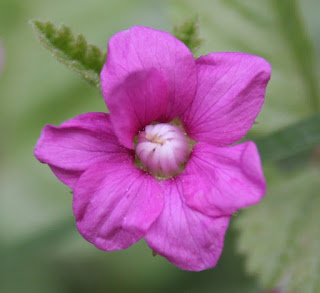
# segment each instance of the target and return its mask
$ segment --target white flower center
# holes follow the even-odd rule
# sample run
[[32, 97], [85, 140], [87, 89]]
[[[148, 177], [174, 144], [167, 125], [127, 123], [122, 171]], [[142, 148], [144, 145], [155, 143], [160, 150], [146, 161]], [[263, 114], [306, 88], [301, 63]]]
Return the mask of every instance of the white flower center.
[[184, 163], [186, 162], [189, 152], [187, 138], [186, 136], [179, 127], [169, 124], [164, 123], [162, 124], [150, 125], [146, 126], [144, 131], [142, 131], [138, 134], [138, 138], [136, 146], [136, 153], [145, 169], [156, 177], [170, 177], [180, 173]]

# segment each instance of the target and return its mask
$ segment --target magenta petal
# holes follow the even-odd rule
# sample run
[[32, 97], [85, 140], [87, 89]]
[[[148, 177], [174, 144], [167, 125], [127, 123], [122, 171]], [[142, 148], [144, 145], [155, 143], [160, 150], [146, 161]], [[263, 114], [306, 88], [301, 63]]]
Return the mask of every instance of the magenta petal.
[[101, 77], [102, 91], [107, 105], [112, 98], [113, 88], [116, 86], [130, 74], [137, 71], [155, 69], [163, 76], [168, 87], [169, 96], [165, 115], [161, 119], [170, 120], [184, 112], [190, 104], [194, 96], [197, 82], [197, 76], [195, 62], [190, 50], [180, 41], [168, 33], [144, 27], [134, 27], [128, 30], [118, 33], [110, 39], [108, 46], [108, 54], [106, 63], [101, 73]]
[[185, 204], [182, 189], [182, 182], [179, 177], [174, 180], [170, 179], [162, 182], [163, 192], [165, 201], [162, 213], [146, 234], [146, 240], [149, 246], [157, 253], [165, 257], [171, 262], [180, 268], [185, 270], [198, 271], [214, 267], [217, 263], [221, 254], [223, 247], [225, 233], [229, 223], [230, 216], [213, 218], [207, 216], [192, 209]]
[[80, 171], [68, 170], [49, 165], [49, 166], [52, 171], [56, 176], [59, 180], [68, 186], [69, 186], [72, 190], [76, 183], [76, 182], [79, 178], [83, 172], [84, 171]]
[[111, 98], [107, 100], [107, 105], [110, 111], [110, 115], [114, 130], [121, 143], [128, 148], [134, 149], [133, 140], [138, 133], [138, 131], [143, 129], [147, 125], [161, 117], [165, 113], [168, 97], [167, 87], [165, 81], [157, 70], [152, 69], [148, 71], [140, 71], [132, 73], [121, 83], [112, 90]]
[[130, 164], [122, 163], [100, 163], [93, 166], [84, 173], [77, 182], [74, 192], [73, 208], [77, 223], [78, 229], [85, 239], [92, 243], [100, 249], [108, 251], [120, 249], [125, 249], [136, 242], [144, 236], [146, 231], [159, 215], [163, 206], [163, 200], [159, 184], [153, 177]]
[[111, 123], [108, 114], [102, 113], [87, 113], [74, 118], [57, 127], [49, 125], [45, 126], [35, 148], [34, 153], [36, 157], [40, 162], [48, 164], [59, 179], [70, 187], [73, 188], [76, 181], [83, 172], [92, 165], [102, 161], [110, 161], [114, 162], [133, 161], [133, 157], [130, 151], [121, 146], [113, 132]]
[[204, 143], [196, 144], [185, 171], [181, 176], [183, 182], [183, 189], [187, 204], [191, 207], [198, 210], [203, 213], [210, 216], [231, 215], [238, 210], [249, 206], [258, 203], [264, 195], [266, 190], [266, 186], [259, 155], [257, 148], [253, 142], [247, 142], [233, 146], [220, 148]]
[[270, 64], [262, 58], [252, 55], [240, 53], [214, 53], [197, 58], [198, 82], [198, 88], [194, 101], [190, 107], [182, 117], [185, 127], [189, 135], [194, 139], [198, 141], [207, 142], [219, 146], [224, 146], [229, 145], [241, 139], [251, 127], [263, 104], [266, 86], [270, 78], [271, 70]]

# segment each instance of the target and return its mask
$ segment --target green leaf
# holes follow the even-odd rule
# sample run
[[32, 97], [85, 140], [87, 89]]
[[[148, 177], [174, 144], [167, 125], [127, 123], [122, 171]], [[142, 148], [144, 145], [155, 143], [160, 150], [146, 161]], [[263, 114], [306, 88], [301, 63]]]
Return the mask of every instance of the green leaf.
[[320, 292], [320, 231], [319, 227], [320, 203], [319, 191], [320, 187], [320, 174], [319, 169], [311, 168], [305, 170], [286, 180], [278, 180], [278, 183], [270, 187], [266, 196], [260, 204], [245, 211], [237, 217], [236, 225], [239, 231], [238, 250], [247, 256], [247, 269], [252, 275], [257, 275], [262, 284], [268, 288], [280, 287], [285, 292], [292, 292], [315, 293]]
[[59, 28], [49, 21], [45, 22], [37, 20], [32, 20], [31, 23], [37, 36], [44, 47], [49, 50], [56, 59], [67, 66], [69, 68], [77, 73], [90, 83], [90, 84], [100, 88], [100, 72], [105, 61], [106, 57], [106, 53], [102, 51], [97, 47], [87, 42], [83, 35], [79, 34], [76, 37], [68, 26], [62, 25]]
[[196, 53], [196, 52], [200, 47], [202, 41], [199, 37], [199, 24], [198, 19], [197, 17], [193, 17], [184, 22], [182, 25], [174, 27], [172, 33], [173, 35], [181, 41], [189, 48], [192, 53]]
[[320, 144], [320, 113], [317, 114], [283, 129], [275, 132], [267, 136], [260, 138], [255, 141], [258, 146], [261, 157], [263, 161], [272, 161], [287, 158], [305, 150], [308, 150]]
[[289, 44], [291, 44], [290, 48], [295, 59], [298, 67], [301, 73], [301, 76], [304, 80], [310, 103], [310, 108], [314, 111], [320, 111], [320, 105], [318, 81], [316, 71], [316, 59], [313, 45], [309, 39], [307, 31], [301, 18], [296, 0], [281, 0], [283, 1], [273, 0], [272, 4], [279, 23], [279, 28], [282, 34]]

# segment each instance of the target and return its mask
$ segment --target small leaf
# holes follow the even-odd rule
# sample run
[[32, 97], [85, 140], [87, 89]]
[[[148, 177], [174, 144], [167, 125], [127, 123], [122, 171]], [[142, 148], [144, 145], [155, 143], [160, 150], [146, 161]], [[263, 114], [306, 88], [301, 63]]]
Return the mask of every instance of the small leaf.
[[90, 83], [90, 84], [100, 88], [100, 72], [105, 61], [106, 57], [106, 53], [101, 51], [101, 50], [92, 44], [88, 44], [83, 35], [79, 34], [75, 37], [70, 28], [62, 24], [59, 29], [52, 22], [44, 22], [37, 20], [32, 20], [31, 23], [42, 45], [51, 52], [56, 59], [67, 66], [69, 68], [77, 73]]
[[258, 146], [261, 157], [263, 161], [271, 161], [283, 159], [297, 154], [302, 151], [310, 149], [320, 144], [320, 113], [317, 114], [285, 128], [281, 130], [275, 132], [269, 135], [255, 140], [255, 141]]
[[247, 270], [252, 274], [257, 275], [261, 283], [269, 289], [277, 287], [285, 292], [292, 292], [315, 293], [320, 292], [320, 281], [319, 277], [320, 269], [320, 231], [319, 227], [320, 213], [320, 199], [319, 195], [320, 185], [320, 174], [319, 169], [308, 168], [292, 177], [280, 180], [269, 188], [268, 193], [260, 204], [245, 211], [237, 217], [236, 225], [239, 231], [238, 250], [247, 256]]
[[182, 24], [182, 25], [174, 27], [172, 33], [173, 35], [181, 41], [189, 48], [192, 53], [194, 53], [199, 49], [202, 42], [202, 41], [199, 37], [199, 25], [198, 18], [196, 17], [192, 17], [194, 18], [189, 19]]

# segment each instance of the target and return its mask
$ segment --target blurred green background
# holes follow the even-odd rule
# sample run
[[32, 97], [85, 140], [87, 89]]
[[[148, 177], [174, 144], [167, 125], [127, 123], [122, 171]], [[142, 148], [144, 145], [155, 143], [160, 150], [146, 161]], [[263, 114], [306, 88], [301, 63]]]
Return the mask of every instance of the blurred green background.
[[[316, 113], [319, 100], [320, 2], [316, 0], [285, 1], [197, 0], [176, 1], [138, 0], [61, 0], [51, 1], [29, 0], [0, 0], [0, 38], [5, 51], [5, 65], [0, 81], [0, 263], [0, 292], [189, 292], [264, 292], [265, 288], [284, 287], [284, 276], [294, 279], [295, 273], [303, 271], [306, 276], [300, 280], [302, 288], [307, 281], [312, 282], [320, 270], [319, 251], [320, 240], [316, 215], [320, 214], [314, 204], [304, 205], [304, 201], [319, 204], [319, 155], [313, 150], [264, 166], [268, 182], [268, 195], [259, 206], [249, 208], [233, 218], [226, 239], [225, 248], [217, 268], [197, 273], [181, 271], [159, 256], [153, 257], [151, 251], [143, 241], [124, 251], [108, 253], [99, 251], [80, 237], [75, 227], [71, 206], [72, 196], [67, 188], [55, 178], [47, 166], [40, 164], [33, 156], [33, 148], [45, 124], [58, 124], [81, 113], [106, 110], [101, 94], [55, 60], [39, 44], [28, 21], [32, 19], [53, 20], [56, 24], [65, 23], [75, 32], [83, 33], [87, 40], [105, 49], [109, 38], [117, 32], [135, 25], [142, 25], [168, 31], [195, 13], [199, 16], [201, 37], [204, 41], [199, 56], [213, 51], [241, 51], [262, 56], [272, 64], [273, 72], [263, 109], [248, 137], [255, 139]], [[303, 230], [312, 248], [301, 245], [296, 235], [302, 235], [299, 229]], [[320, 292], [317, 284], [304, 291], [295, 290], [295, 292]], [[296, 242], [294, 250], [286, 251]], [[307, 225], [301, 224], [308, 217]]]

